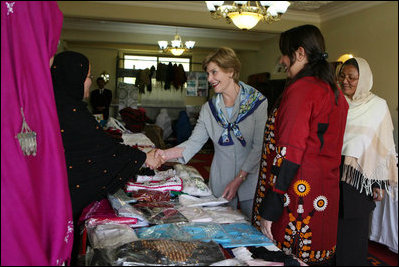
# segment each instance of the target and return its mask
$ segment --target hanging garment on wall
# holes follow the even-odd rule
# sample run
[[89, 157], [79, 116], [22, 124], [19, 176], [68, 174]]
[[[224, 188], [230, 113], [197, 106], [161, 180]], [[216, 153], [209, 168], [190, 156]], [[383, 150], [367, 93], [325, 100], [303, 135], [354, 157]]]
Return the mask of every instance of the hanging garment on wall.
[[174, 74], [174, 79], [173, 84], [174, 86], [178, 91], [179, 87], [182, 92], [184, 85], [187, 81], [187, 77], [182, 64], [180, 64], [175, 68], [174, 66], [175, 73]]
[[147, 91], [150, 92], [152, 91], [152, 79], [155, 73], [155, 67], [153, 66], [151, 66], [149, 73], [149, 78], [148, 76], [149, 80], [147, 86]]
[[170, 61], [166, 68], [165, 84], [164, 88], [165, 90], [169, 90], [171, 88], [171, 84], [174, 77], [174, 71], [173, 66], [171, 62]]
[[156, 80], [161, 82], [161, 84], [166, 81], [166, 80], [167, 72], [166, 74], [167, 69], [167, 65], [162, 63], [158, 63], [156, 73]]

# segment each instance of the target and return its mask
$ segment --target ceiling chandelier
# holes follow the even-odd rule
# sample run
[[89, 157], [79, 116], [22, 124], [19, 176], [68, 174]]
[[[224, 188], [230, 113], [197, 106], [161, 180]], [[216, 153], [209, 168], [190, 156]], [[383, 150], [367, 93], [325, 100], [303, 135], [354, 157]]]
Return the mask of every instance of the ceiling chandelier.
[[195, 41], [186, 41], [184, 46], [183, 46], [181, 38], [176, 31], [176, 33], [174, 39], [175, 40], [171, 40], [171, 46], [168, 45], [168, 41], [158, 41], [159, 47], [166, 53], [170, 52], [171, 53], [175, 56], [179, 56], [183, 54], [184, 52], [189, 51], [194, 47], [195, 43]]
[[[262, 20], [268, 23], [279, 21], [281, 17], [286, 11], [291, 2], [285, 1], [228, 1], [233, 3], [231, 4], [224, 4], [225, 1], [205, 1], [208, 9], [211, 13], [212, 18], [217, 19], [221, 18], [225, 18], [228, 24], [229, 23], [233, 22], [238, 28], [248, 30], [256, 26], [259, 21]], [[255, 5], [251, 6], [251, 2], [255, 2]]]

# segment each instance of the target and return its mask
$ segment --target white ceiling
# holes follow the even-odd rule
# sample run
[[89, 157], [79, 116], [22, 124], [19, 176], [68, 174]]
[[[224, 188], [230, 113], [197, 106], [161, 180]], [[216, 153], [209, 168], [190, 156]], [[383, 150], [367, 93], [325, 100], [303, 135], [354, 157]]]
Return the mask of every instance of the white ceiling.
[[[244, 31], [237, 29], [228, 30], [226, 29], [210, 29], [206, 27], [198, 28], [189, 27], [147, 24], [128, 22], [123, 22], [103, 20], [97, 20], [80, 17], [64, 17], [64, 29], [73, 30], [81, 30], [132, 33], [158, 35], [169, 35], [171, 40], [177, 31], [185, 41], [200, 36], [210, 38], [232, 40], [240, 40], [263, 41], [276, 35], [276, 33], [271, 33], [256, 31]], [[283, 16], [281, 20], [297, 20], [307, 23], [318, 23], [372, 6], [386, 2], [387, 1], [291, 1], [291, 5]], [[131, 6], [138, 6], [152, 8], [162, 8], [178, 10], [186, 10], [199, 11], [208, 13], [205, 2], [203, 1], [90, 1], [95, 3]]]

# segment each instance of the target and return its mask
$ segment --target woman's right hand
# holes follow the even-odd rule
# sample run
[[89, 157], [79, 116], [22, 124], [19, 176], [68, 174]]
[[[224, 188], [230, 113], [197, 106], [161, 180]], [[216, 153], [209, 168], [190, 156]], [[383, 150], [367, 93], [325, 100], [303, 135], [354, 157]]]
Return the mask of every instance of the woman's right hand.
[[153, 150], [152, 150], [148, 152], [147, 153], [147, 157], [145, 162], [146, 166], [150, 168], [151, 169], [156, 169], [162, 165], [165, 161], [161, 156], [157, 155], [157, 149]]

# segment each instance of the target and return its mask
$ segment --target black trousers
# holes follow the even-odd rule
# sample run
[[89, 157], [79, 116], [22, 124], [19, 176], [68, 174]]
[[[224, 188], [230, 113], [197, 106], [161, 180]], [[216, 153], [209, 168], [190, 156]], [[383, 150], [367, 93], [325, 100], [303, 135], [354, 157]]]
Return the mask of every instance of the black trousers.
[[336, 266], [368, 266], [367, 258], [369, 229], [369, 222], [370, 214], [375, 207], [376, 206], [371, 196], [367, 196], [364, 191], [361, 193], [356, 189], [350, 185], [344, 182], [340, 182], [340, 201], [339, 214], [338, 229], [336, 251]]

